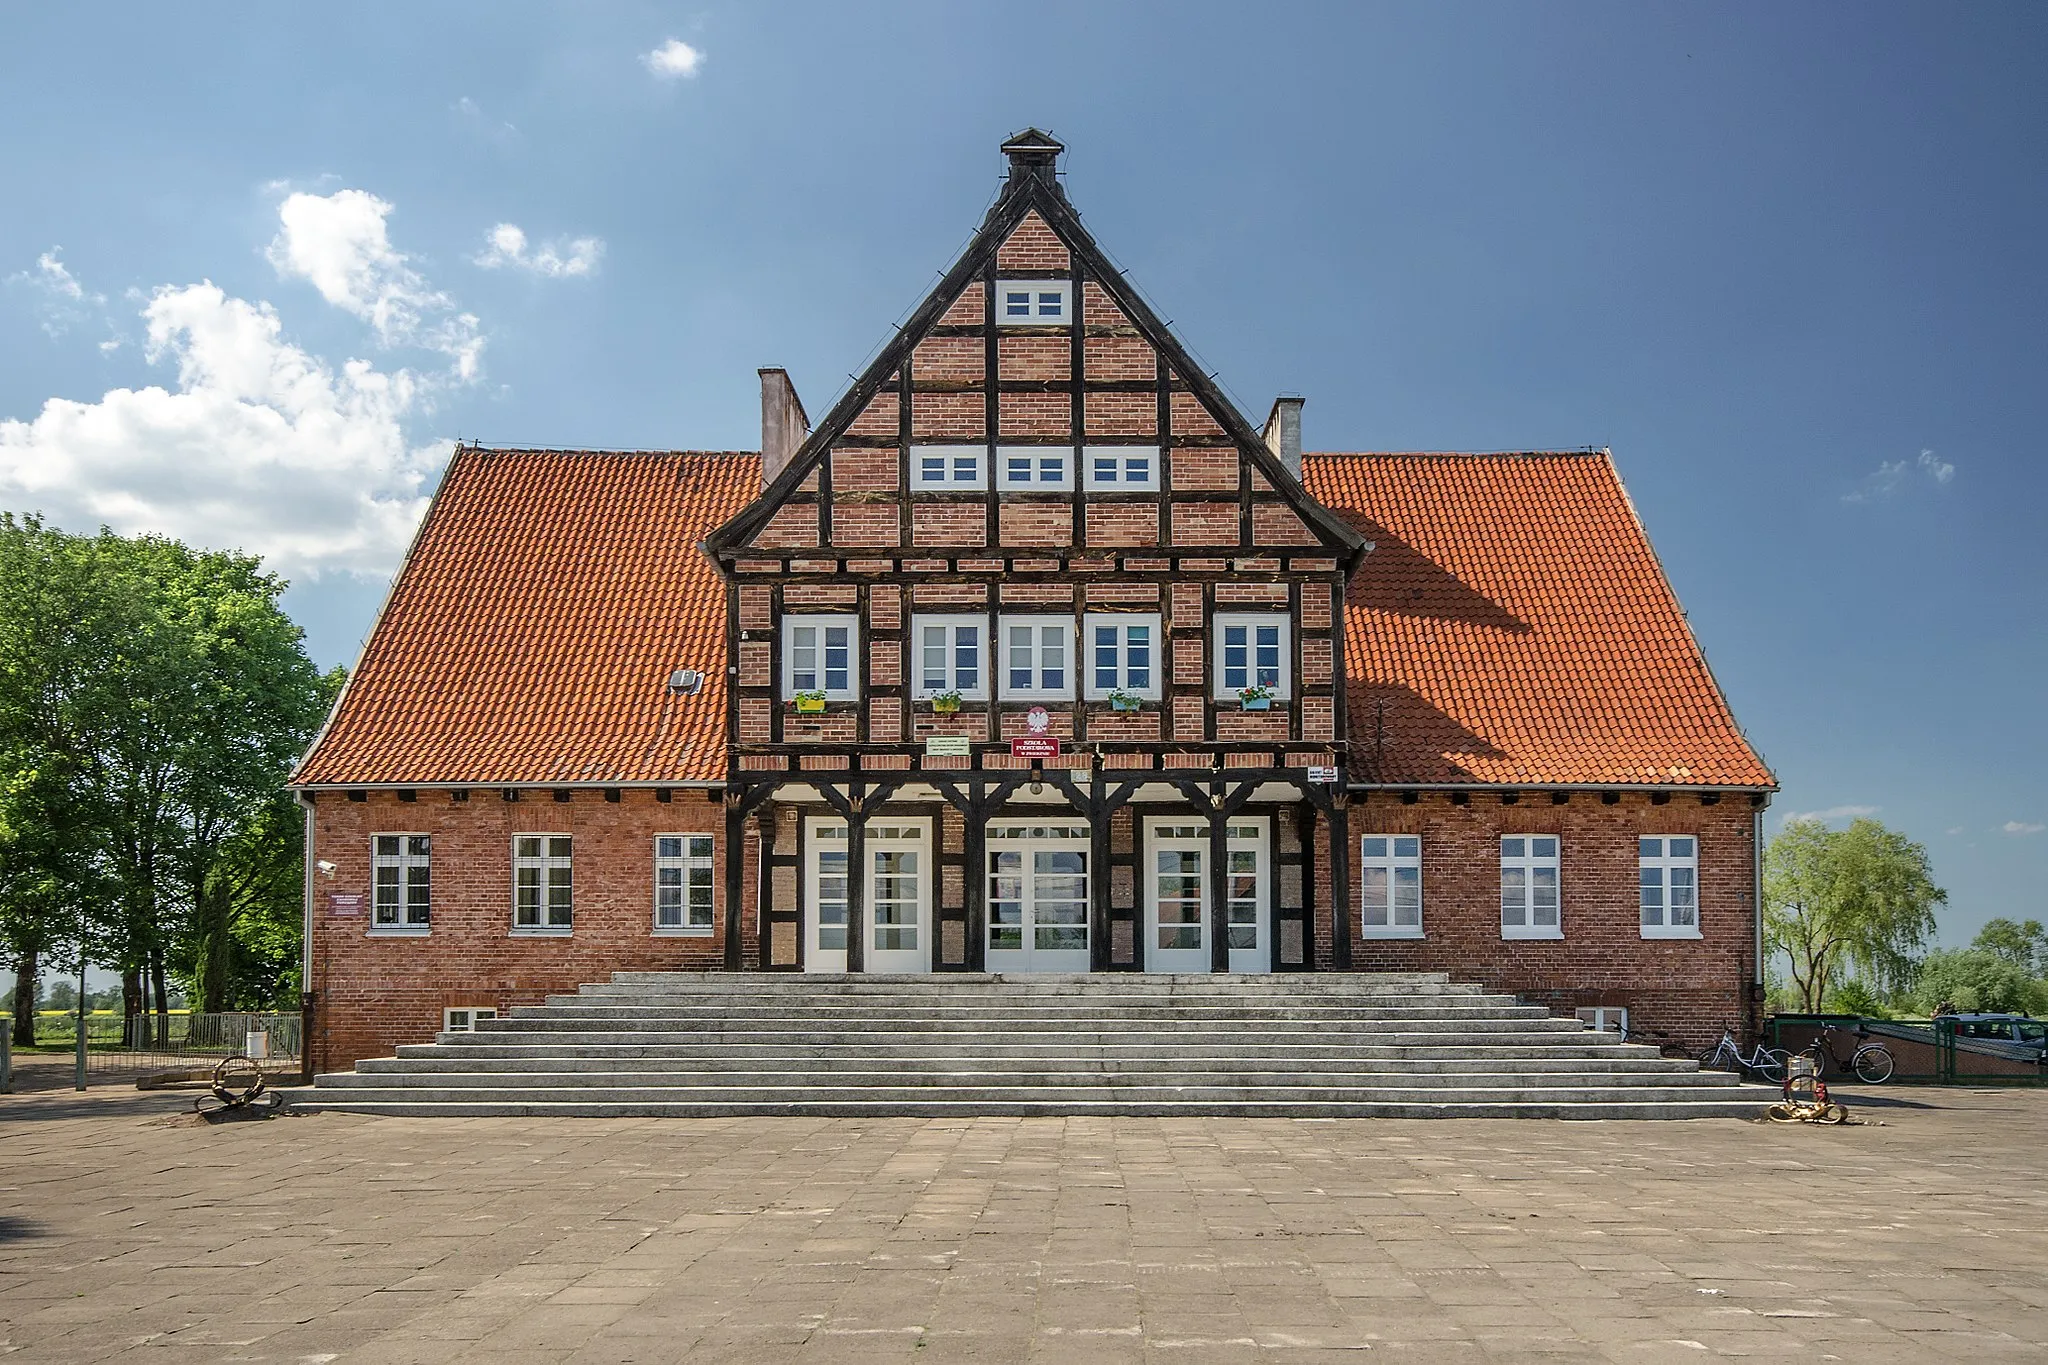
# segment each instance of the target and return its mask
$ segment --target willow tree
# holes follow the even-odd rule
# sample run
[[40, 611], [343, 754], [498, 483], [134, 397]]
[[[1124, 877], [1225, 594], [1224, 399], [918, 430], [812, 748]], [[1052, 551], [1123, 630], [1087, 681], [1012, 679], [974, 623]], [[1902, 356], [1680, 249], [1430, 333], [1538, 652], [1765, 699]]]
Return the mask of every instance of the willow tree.
[[1874, 820], [1861, 817], [1839, 832], [1816, 819], [1793, 819], [1766, 847], [1764, 866], [1764, 912], [1769, 947], [1788, 958], [1791, 982], [1805, 1012], [1818, 1012], [1832, 988], [1855, 976], [1890, 994], [1911, 986], [1920, 952], [1935, 929], [1935, 911], [1948, 897], [1934, 882], [1926, 848]]

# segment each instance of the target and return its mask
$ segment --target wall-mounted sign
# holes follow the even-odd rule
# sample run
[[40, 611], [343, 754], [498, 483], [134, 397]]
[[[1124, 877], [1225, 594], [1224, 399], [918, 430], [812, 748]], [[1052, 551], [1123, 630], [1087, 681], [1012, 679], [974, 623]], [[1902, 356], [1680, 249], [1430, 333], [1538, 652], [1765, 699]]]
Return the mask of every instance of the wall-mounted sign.
[[1050, 722], [1050, 712], [1042, 706], [1033, 706], [1027, 713], [1026, 719], [1029, 730], [1034, 734], [1043, 734], [1048, 730]]
[[1061, 748], [1059, 737], [1050, 735], [1037, 734], [1012, 738], [1010, 742], [1011, 755], [1015, 758], [1035, 760], [1054, 758], [1060, 756]]
[[329, 892], [328, 896], [331, 915], [337, 917], [350, 917], [359, 915], [362, 909], [364, 897], [362, 893], [350, 892]]
[[1333, 766], [1310, 766], [1307, 770], [1307, 780], [1312, 783], [1327, 784], [1335, 784], [1338, 780], [1338, 769]]
[[964, 735], [942, 735], [926, 737], [924, 751], [926, 756], [967, 757], [971, 755], [971, 745], [969, 737]]

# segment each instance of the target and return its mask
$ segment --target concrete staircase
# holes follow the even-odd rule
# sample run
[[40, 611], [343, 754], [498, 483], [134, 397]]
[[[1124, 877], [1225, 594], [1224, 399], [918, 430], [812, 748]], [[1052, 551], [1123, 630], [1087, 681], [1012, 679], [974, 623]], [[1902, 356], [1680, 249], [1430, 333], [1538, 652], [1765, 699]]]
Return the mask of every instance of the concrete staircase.
[[628, 972], [537, 1005], [336, 1074], [291, 1095], [292, 1108], [394, 1115], [731, 1116], [1191, 1115], [1306, 1117], [1754, 1118], [1777, 1093], [1583, 1028], [1577, 1021], [1434, 974], [1222, 976], [1193, 975], [869, 976]]

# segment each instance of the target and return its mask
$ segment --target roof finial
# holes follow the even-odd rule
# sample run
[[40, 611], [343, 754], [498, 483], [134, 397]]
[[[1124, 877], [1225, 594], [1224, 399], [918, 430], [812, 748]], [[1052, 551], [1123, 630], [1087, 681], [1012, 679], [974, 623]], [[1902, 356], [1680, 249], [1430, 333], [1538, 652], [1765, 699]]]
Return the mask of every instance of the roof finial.
[[1010, 178], [1015, 181], [1036, 177], [1050, 185], [1056, 184], [1057, 159], [1065, 146], [1045, 132], [1032, 126], [1008, 139], [1000, 148], [1010, 160]]

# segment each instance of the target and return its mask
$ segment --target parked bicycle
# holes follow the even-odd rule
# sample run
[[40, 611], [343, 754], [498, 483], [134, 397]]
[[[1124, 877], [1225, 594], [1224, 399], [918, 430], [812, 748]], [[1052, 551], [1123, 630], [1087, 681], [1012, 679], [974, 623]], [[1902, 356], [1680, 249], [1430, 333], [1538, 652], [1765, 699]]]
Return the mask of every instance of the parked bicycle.
[[1858, 1042], [1850, 1056], [1845, 1058], [1838, 1054], [1834, 1026], [1823, 1023], [1819, 1033], [1801, 1054], [1813, 1057], [1822, 1073], [1830, 1062], [1838, 1072], [1852, 1072], [1865, 1083], [1876, 1084], [1889, 1079], [1894, 1072], [1895, 1064], [1892, 1054], [1878, 1042], [1870, 1041], [1869, 1029], [1859, 1024], [1856, 1031]]
[[1786, 1077], [1790, 1054], [1782, 1050], [1765, 1049], [1760, 1042], [1747, 1055], [1737, 1046], [1732, 1028], [1725, 1028], [1722, 1037], [1715, 1046], [1700, 1054], [1698, 1061], [1702, 1069], [1718, 1069], [1747, 1074], [1772, 1084], [1782, 1084]]

